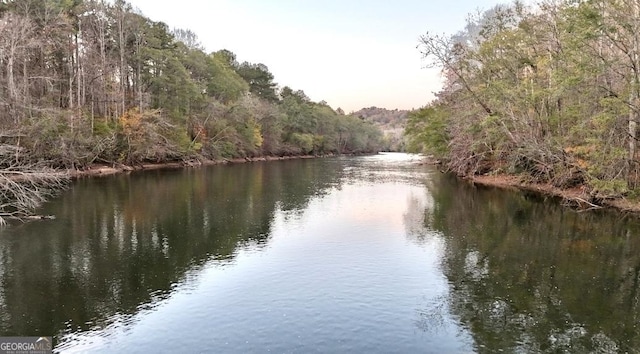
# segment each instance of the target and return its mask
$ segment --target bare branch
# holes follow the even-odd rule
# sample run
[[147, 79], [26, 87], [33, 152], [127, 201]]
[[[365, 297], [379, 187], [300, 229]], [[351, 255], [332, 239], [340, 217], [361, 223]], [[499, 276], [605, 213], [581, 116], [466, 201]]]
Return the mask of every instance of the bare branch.
[[17, 153], [22, 151], [21, 147], [5, 144], [0, 144], [0, 224], [5, 224], [8, 219], [15, 219], [24, 220], [29, 218], [36, 208], [40, 206], [51, 196], [66, 186], [68, 179], [67, 174], [31, 163], [22, 162], [16, 159]]

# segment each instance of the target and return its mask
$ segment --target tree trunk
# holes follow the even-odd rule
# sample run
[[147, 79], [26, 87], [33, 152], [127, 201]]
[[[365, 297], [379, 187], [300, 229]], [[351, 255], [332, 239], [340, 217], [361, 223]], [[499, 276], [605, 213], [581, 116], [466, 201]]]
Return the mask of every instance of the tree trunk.
[[[631, 104], [628, 121], [629, 146], [628, 147], [629, 158], [628, 165], [628, 182], [631, 188], [634, 188], [636, 183], [635, 178], [636, 172], [635, 155], [636, 157], [637, 140], [638, 104], [640, 101], [640, 64], [638, 52], [639, 48], [639, 42], [637, 21], [634, 21], [633, 42], [633, 52], [631, 53], [632, 61], [631, 69], [632, 69], [630, 97], [630, 104]], [[638, 2], [634, 0], [632, 3], [634, 18], [637, 19], [640, 14], [640, 8]]]
[[119, 7], [118, 20], [118, 28], [119, 44], [120, 66], [120, 92], [121, 114], [125, 114], [124, 113], [126, 109], [125, 105], [126, 87], [126, 78], [127, 76], [125, 70], [125, 41], [124, 28], [125, 14], [123, 9]]

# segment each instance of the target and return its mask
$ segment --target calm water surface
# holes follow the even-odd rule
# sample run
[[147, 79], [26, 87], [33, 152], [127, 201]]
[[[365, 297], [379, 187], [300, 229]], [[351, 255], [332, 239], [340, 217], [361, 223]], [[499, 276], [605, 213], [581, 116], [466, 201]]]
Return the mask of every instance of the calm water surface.
[[640, 223], [635, 218], [613, 213], [578, 213], [523, 194], [475, 188], [416, 163], [416, 158], [405, 154], [384, 154], [375, 156], [274, 162], [170, 171], [160, 171], [80, 181], [40, 212], [57, 215], [57, 219], [11, 226], [0, 230], [0, 335], [53, 335], [57, 352], [189, 352], [361, 353], [634, 352], [640, 347]]

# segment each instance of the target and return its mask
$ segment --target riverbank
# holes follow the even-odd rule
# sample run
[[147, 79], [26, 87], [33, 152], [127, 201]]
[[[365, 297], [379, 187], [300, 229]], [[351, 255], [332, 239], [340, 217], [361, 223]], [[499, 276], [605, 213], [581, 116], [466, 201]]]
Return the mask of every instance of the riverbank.
[[[504, 174], [484, 174], [486, 175], [463, 176], [458, 177], [472, 184], [481, 186], [499, 188], [533, 193], [542, 196], [556, 198], [562, 201], [563, 204], [569, 207], [580, 210], [609, 209], [637, 214], [640, 215], [640, 201], [628, 199], [624, 197], [600, 199], [594, 197], [585, 186], [579, 186], [568, 189], [562, 189], [548, 183], [534, 183], [524, 180], [521, 176]], [[425, 156], [421, 164], [427, 165], [438, 166], [442, 165], [441, 161], [430, 156]]]
[[232, 159], [210, 160], [206, 159], [196, 160], [175, 161], [158, 163], [143, 163], [134, 165], [95, 163], [84, 169], [72, 170], [67, 170], [66, 172], [70, 178], [74, 179], [86, 177], [93, 177], [108, 176], [116, 174], [138, 171], [144, 171], [166, 169], [173, 169], [219, 165], [271, 161], [278, 161], [300, 159], [309, 159], [333, 156], [335, 155], [323, 155], [319, 156], [311, 155], [294, 155], [290, 156], [266, 156], [250, 158], [238, 158]]
[[522, 180], [519, 176], [499, 174], [497, 175], [481, 175], [462, 178], [475, 185], [531, 192], [544, 196], [553, 197], [562, 200], [563, 204], [576, 209], [583, 210], [589, 210], [606, 208], [613, 209], [623, 212], [628, 212], [640, 214], [640, 203], [623, 197], [619, 198], [605, 199], [595, 201], [584, 187], [579, 187], [568, 189], [561, 189], [550, 184], [530, 183]]
[[[524, 181], [520, 176], [501, 174], [495, 175], [479, 175], [471, 177], [460, 177], [475, 185], [515, 190], [534, 193], [543, 196], [557, 198], [567, 206], [581, 210], [589, 210], [607, 208], [613, 209], [623, 212], [628, 212], [640, 214], [640, 202], [630, 200], [625, 198], [607, 199], [595, 201], [584, 187], [579, 187], [568, 189], [561, 189], [550, 184], [532, 183]], [[241, 158], [214, 160], [189, 160], [177, 162], [151, 163], [145, 163], [133, 165], [97, 163], [91, 165], [85, 169], [66, 171], [70, 178], [74, 179], [86, 177], [98, 177], [138, 171], [146, 171], [166, 169], [174, 169], [258, 162], [330, 157], [336, 155], [292, 155], [290, 156], [265, 156], [250, 158]], [[433, 165], [439, 165], [440, 161], [427, 158], [422, 164]]]

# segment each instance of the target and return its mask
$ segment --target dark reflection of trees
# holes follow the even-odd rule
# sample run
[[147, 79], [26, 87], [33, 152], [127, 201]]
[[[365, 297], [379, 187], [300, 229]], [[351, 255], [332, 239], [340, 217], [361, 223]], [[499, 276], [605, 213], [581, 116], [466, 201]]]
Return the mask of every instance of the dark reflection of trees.
[[160, 171], [101, 179], [80, 180], [59, 199], [47, 206], [44, 212], [57, 215], [57, 220], [12, 226], [0, 233], [0, 335], [50, 335], [102, 326], [115, 314], [133, 314], [141, 307], [165, 296], [192, 271], [207, 260], [231, 261], [239, 247], [260, 247], [268, 241], [272, 218], [276, 209], [293, 210], [304, 207], [310, 198], [335, 185], [340, 178], [340, 162], [333, 160], [313, 160], [264, 163], [173, 171]]
[[580, 213], [564, 208], [553, 202], [540, 202], [520, 193], [473, 187], [445, 175], [434, 179], [429, 188], [435, 203], [426, 213], [427, 226], [444, 234], [446, 245], [443, 268], [451, 284], [450, 309], [468, 328], [474, 337], [479, 352], [493, 353], [502, 350], [509, 352], [604, 352], [629, 351], [640, 347], [639, 305], [640, 295], [640, 220], [614, 213]]

